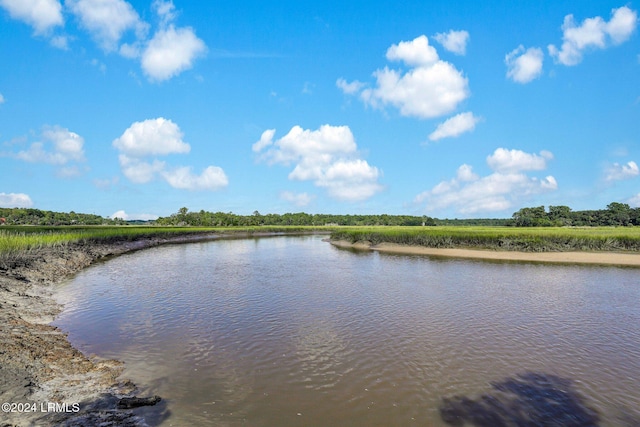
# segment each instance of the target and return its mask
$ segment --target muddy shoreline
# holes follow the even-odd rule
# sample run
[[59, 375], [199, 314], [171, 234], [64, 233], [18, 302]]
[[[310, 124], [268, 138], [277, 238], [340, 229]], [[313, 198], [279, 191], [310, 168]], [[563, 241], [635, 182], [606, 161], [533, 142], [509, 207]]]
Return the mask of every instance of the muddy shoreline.
[[381, 243], [374, 245], [369, 242], [360, 241], [354, 243], [343, 240], [328, 240], [333, 245], [339, 247], [360, 250], [371, 250], [389, 253], [407, 254], [457, 258], [478, 259], [502, 261], [536, 262], [549, 263], [572, 264], [611, 265], [630, 267], [640, 267], [640, 253], [606, 252], [528, 252], [504, 251], [458, 248], [432, 248], [420, 246], [404, 245], [389, 243]]
[[[112, 240], [108, 242], [81, 242], [53, 248], [31, 250], [10, 259], [0, 259], [0, 404], [15, 404], [11, 407], [3, 406], [0, 415], [0, 427], [17, 426], [146, 426], [145, 421], [130, 410], [117, 408], [121, 399], [137, 397], [135, 385], [120, 376], [124, 364], [115, 360], [100, 360], [86, 356], [72, 346], [63, 332], [49, 324], [63, 308], [54, 300], [53, 285], [61, 282], [89, 265], [121, 254], [165, 244], [189, 243], [223, 238], [258, 237], [244, 233], [228, 235], [204, 233], [171, 237], [141, 237], [134, 240]], [[158, 414], [166, 410], [166, 404], [161, 401], [157, 406]]]

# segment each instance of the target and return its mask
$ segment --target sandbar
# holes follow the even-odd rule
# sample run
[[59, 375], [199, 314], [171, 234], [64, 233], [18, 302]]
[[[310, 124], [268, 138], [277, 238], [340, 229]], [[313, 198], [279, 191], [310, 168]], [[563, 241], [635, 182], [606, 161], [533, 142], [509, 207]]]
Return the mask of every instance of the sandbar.
[[412, 245], [403, 245], [391, 243], [381, 243], [373, 245], [369, 242], [362, 241], [353, 243], [343, 240], [330, 240], [330, 243], [338, 247], [362, 250], [370, 250], [389, 253], [420, 255], [443, 257], [509, 261], [551, 263], [570, 264], [592, 264], [640, 267], [640, 253], [632, 252], [591, 252], [585, 251], [551, 252], [530, 252], [506, 251], [460, 248], [434, 248]]

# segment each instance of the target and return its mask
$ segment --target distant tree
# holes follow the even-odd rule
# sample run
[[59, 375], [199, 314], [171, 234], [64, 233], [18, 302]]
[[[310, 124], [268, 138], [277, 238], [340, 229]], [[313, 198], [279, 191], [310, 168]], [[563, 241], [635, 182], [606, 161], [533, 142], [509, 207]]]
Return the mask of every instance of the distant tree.
[[631, 209], [629, 205], [624, 203], [613, 202], [607, 205], [608, 220], [612, 223], [609, 225], [618, 225], [625, 226], [631, 224]]
[[549, 210], [548, 217], [553, 224], [557, 226], [568, 226], [572, 224], [572, 210], [567, 206], [549, 206]]
[[513, 218], [516, 226], [523, 227], [544, 226], [548, 226], [553, 225], [547, 216], [544, 205], [537, 207], [523, 208], [513, 214]]

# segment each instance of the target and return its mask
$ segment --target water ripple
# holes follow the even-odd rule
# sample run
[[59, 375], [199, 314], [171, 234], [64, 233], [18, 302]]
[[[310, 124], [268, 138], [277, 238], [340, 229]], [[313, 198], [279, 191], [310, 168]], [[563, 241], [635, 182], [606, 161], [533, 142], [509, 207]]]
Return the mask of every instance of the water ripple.
[[85, 270], [59, 289], [59, 298], [66, 308], [55, 324], [69, 332], [70, 339], [85, 352], [126, 361], [126, 376], [143, 386], [143, 392], [164, 396], [172, 415], [164, 425], [236, 426], [413, 425], [445, 426], [439, 410], [443, 396], [482, 396], [490, 383], [524, 372], [544, 372], [571, 380], [576, 389], [600, 415], [603, 425], [622, 425], [619, 419], [637, 420], [634, 410], [640, 398], [640, 308], [640, 293], [634, 269], [507, 264], [341, 251], [313, 237], [222, 241], [156, 248], [124, 256]]

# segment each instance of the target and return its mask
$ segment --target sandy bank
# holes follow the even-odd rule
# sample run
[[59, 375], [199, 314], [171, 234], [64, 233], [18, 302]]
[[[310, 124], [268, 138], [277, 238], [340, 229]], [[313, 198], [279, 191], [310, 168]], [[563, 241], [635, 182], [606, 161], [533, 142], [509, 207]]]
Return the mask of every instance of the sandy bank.
[[409, 254], [476, 259], [532, 262], [578, 264], [593, 264], [627, 266], [640, 267], [640, 253], [587, 252], [525, 252], [484, 250], [453, 248], [431, 248], [419, 246], [401, 245], [390, 243], [381, 243], [373, 246], [367, 242], [359, 242], [353, 243], [342, 240], [330, 240], [330, 243], [338, 247], [366, 250], [372, 250], [389, 253]]
[[[16, 257], [0, 259], [0, 403], [15, 403], [13, 408], [3, 406], [0, 416], [0, 426], [48, 426], [52, 425], [75, 426], [146, 426], [145, 421], [128, 410], [117, 409], [120, 399], [136, 396], [136, 386], [120, 376], [123, 368], [122, 363], [114, 360], [98, 360], [90, 358], [71, 346], [64, 333], [49, 324], [63, 308], [54, 300], [52, 285], [60, 282], [94, 262], [128, 252], [168, 243], [187, 243], [241, 235], [226, 236], [210, 234], [174, 236], [170, 238], [144, 237], [131, 241], [114, 241], [99, 243], [78, 243], [65, 246], [29, 251]], [[166, 402], [161, 401], [156, 407], [161, 417], [166, 408]], [[47, 409], [50, 402], [60, 404], [53, 412]]]

